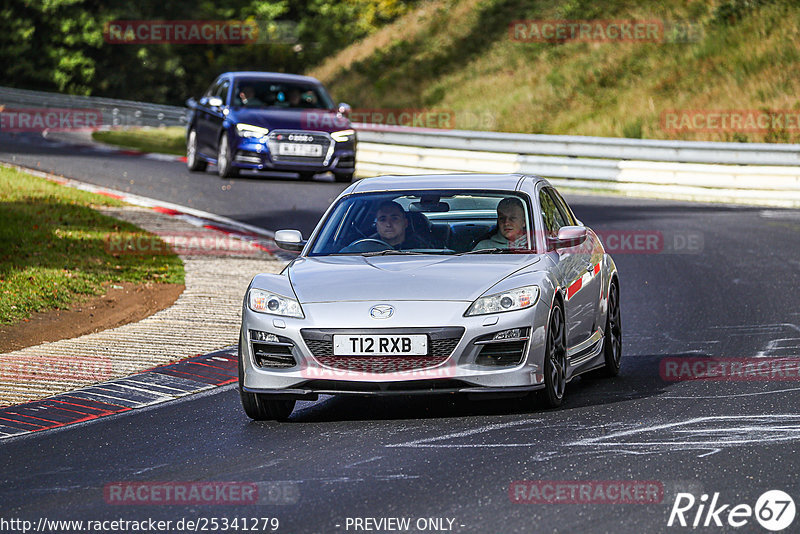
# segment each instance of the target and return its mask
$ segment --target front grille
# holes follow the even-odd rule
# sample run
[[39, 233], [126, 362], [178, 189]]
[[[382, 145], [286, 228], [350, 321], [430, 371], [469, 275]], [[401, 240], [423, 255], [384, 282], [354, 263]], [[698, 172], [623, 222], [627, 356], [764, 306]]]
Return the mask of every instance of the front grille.
[[[295, 131], [285, 130], [274, 130], [268, 135], [267, 142], [272, 160], [276, 162], [283, 162], [313, 164], [322, 164], [327, 160], [332, 141], [329, 134], [320, 132]], [[281, 155], [279, 152], [279, 143], [289, 143], [288, 135], [300, 135], [313, 138], [311, 140], [296, 144], [317, 144], [322, 146], [321, 156], [313, 156]]]
[[292, 348], [287, 346], [276, 345], [269, 343], [252, 342], [253, 352], [255, 361], [258, 366], [264, 368], [289, 368], [296, 366], [296, 361], [292, 354]]
[[[302, 329], [301, 334], [308, 348], [312, 354], [321, 364], [332, 368], [356, 372], [373, 373], [391, 373], [435, 367], [446, 361], [458, 344], [464, 332], [462, 327], [446, 327], [431, 329], [410, 328], [388, 329], [350, 330], [326, 329], [328, 330]], [[407, 356], [400, 355], [380, 356], [333, 356], [333, 334], [389, 334], [393, 335], [414, 334], [426, 334], [428, 338], [428, 351], [427, 355]]]
[[476, 359], [476, 364], [488, 366], [510, 366], [519, 364], [523, 357], [527, 341], [512, 341], [514, 342], [494, 343], [483, 345]]
[[352, 372], [384, 374], [426, 369], [437, 366], [447, 360], [447, 356], [324, 356], [316, 358], [322, 365], [336, 369]]

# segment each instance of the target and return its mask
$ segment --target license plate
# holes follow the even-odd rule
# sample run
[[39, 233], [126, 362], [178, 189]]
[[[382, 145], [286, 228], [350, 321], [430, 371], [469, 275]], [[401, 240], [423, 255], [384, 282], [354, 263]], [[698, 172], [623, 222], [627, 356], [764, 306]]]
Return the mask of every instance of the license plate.
[[427, 355], [427, 335], [421, 335], [333, 335], [334, 355], [381, 355], [385, 356], [398, 355]]
[[322, 145], [316, 144], [285, 143], [284, 143], [279, 143], [278, 148], [279, 155], [297, 156], [318, 157], [322, 155]]

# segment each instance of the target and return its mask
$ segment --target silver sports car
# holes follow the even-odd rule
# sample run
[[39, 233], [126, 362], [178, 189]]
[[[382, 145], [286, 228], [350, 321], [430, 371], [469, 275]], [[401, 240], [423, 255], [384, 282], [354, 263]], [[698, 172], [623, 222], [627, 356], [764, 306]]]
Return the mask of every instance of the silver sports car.
[[460, 393], [475, 395], [538, 397], [550, 408], [561, 405], [567, 381], [589, 371], [614, 377], [620, 371], [621, 333], [618, 272], [596, 234], [577, 219], [556, 189], [544, 179], [529, 175], [464, 175], [388, 176], [365, 179], [351, 185], [329, 207], [307, 242], [297, 230], [279, 230], [274, 238], [281, 248], [302, 252], [279, 274], [259, 274], [253, 278], [244, 299], [239, 347], [239, 384], [244, 411], [253, 419], [287, 419], [297, 399], [317, 400], [319, 394], [370, 395]]

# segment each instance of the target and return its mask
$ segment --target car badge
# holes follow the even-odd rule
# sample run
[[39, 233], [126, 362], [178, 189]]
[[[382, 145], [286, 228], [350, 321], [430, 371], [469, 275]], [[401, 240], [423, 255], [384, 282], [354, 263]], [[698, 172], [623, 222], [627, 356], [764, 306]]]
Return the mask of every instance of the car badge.
[[377, 305], [372, 307], [371, 307], [369, 312], [371, 317], [375, 319], [388, 319], [393, 315], [394, 309], [391, 305]]

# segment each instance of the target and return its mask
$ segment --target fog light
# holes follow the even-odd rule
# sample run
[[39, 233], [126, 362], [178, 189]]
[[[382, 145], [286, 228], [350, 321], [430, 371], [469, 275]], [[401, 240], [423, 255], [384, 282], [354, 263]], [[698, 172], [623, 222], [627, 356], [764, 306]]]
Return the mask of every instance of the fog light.
[[251, 340], [255, 341], [259, 341], [272, 343], [276, 343], [280, 342], [279, 338], [276, 335], [262, 331], [250, 330], [250, 336]]
[[502, 331], [497, 333], [493, 336], [493, 340], [518, 339], [522, 337], [521, 328], [509, 329], [511, 330]]

